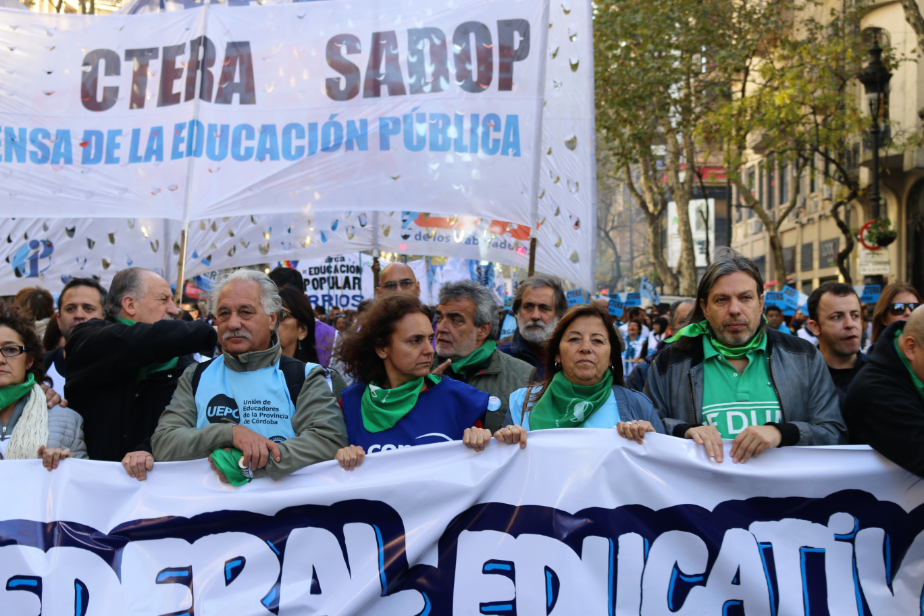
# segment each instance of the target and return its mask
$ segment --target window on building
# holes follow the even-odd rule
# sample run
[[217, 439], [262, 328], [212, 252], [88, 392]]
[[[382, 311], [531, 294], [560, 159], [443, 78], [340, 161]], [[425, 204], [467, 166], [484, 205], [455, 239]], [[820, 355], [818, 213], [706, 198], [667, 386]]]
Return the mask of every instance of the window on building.
[[800, 270], [804, 272], [814, 270], [813, 259], [814, 255], [813, 250], [813, 243], [810, 242], [802, 244], [801, 249], [801, 266]]
[[816, 164], [817, 156], [813, 155], [812, 161], [808, 170], [808, 176], [809, 188], [808, 193], [811, 194], [815, 193], [817, 189], [816, 180]]
[[766, 209], [771, 210], [775, 207], [776, 188], [775, 181], [775, 157], [771, 154], [768, 158], [766, 167], [767, 175], [767, 184]]
[[780, 203], [782, 207], [789, 201], [788, 188], [788, 182], [789, 164], [784, 162], [780, 167], [780, 175], [779, 179], [780, 187]]
[[[756, 174], [754, 166], [751, 166], [748, 170], [748, 188], [756, 199], [760, 200], [762, 195], [758, 194], [754, 194], [755, 190], [755, 184]], [[752, 208], [748, 208], [747, 218], [750, 219], [754, 217], [754, 212]]]

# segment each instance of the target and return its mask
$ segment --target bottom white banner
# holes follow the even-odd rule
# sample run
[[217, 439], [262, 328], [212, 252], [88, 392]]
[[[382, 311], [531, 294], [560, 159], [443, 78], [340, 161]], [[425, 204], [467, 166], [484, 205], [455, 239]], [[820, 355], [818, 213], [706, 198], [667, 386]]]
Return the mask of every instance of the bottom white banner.
[[450, 443], [371, 454], [358, 471], [347, 473], [331, 462], [317, 465], [276, 483], [264, 478], [238, 489], [219, 483], [206, 461], [158, 464], [145, 483], [129, 479], [118, 464], [68, 460], [49, 473], [36, 461], [0, 462], [0, 615], [47, 616], [325, 614], [440, 615], [444, 614], [597, 615], [902, 615], [921, 614], [924, 573], [924, 484], [867, 448], [794, 448], [770, 451], [744, 465], [715, 464], [689, 441], [649, 434], [641, 446], [602, 429], [532, 433], [525, 449], [493, 443], [481, 454]]

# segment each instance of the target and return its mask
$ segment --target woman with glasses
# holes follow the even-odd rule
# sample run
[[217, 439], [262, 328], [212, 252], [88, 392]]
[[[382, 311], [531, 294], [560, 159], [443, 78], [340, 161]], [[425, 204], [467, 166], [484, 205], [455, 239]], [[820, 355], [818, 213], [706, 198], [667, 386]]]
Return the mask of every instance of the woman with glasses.
[[[547, 363], [544, 382], [539, 386], [525, 388], [515, 391], [510, 397], [508, 414], [503, 428], [494, 434], [496, 438], [504, 438], [511, 427], [520, 426], [528, 431], [555, 428], [616, 428], [620, 436], [641, 443], [647, 432], [664, 433], [664, 427], [650, 400], [640, 393], [626, 389], [622, 369], [622, 359], [617, 335], [604, 309], [596, 305], [574, 306], [562, 317], [547, 344]], [[630, 331], [638, 334], [638, 322], [630, 321]]]
[[[303, 362], [320, 364], [315, 344], [315, 322], [314, 313], [305, 294], [287, 285], [279, 288], [279, 293], [282, 300], [282, 309], [279, 313], [278, 320], [277, 336], [284, 355], [297, 359]], [[339, 397], [346, 385], [341, 375], [334, 370], [325, 368], [328, 372], [328, 380], [335, 397]]]
[[4, 303], [0, 301], [0, 459], [42, 459], [46, 470], [54, 470], [64, 458], [88, 458], [83, 437], [83, 421], [81, 416], [73, 410], [58, 406], [48, 409], [45, 393], [40, 385], [46, 378], [44, 370], [42, 345], [30, 322]]
[[874, 344], [884, 330], [892, 323], [898, 321], [906, 321], [910, 318], [911, 312], [921, 304], [921, 297], [917, 290], [908, 283], [895, 282], [888, 285], [882, 292], [872, 315], [872, 333], [867, 350]]
[[[491, 432], [482, 427], [486, 412], [500, 407], [498, 399], [490, 400], [487, 394], [459, 381], [430, 374], [434, 354], [432, 326], [421, 302], [407, 292], [382, 296], [361, 314], [358, 328], [350, 329], [344, 336], [338, 354], [355, 382], [343, 392], [340, 402], [347, 428], [349, 446], [338, 451], [336, 458], [344, 470], [353, 470], [362, 464], [366, 455], [414, 446], [461, 440], [468, 447], [477, 451], [483, 450], [491, 438]], [[506, 442], [517, 442], [524, 429], [507, 430]]]

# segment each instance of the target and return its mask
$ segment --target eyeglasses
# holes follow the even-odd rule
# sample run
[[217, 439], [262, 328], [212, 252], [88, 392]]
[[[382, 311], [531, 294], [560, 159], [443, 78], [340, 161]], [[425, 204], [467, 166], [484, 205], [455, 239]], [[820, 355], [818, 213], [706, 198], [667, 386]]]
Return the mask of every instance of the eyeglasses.
[[284, 322], [285, 320], [291, 316], [292, 316], [288, 311], [284, 310], [280, 310], [278, 313], [279, 319], [278, 319], [280, 323]]
[[392, 281], [382, 284], [381, 287], [389, 291], [396, 291], [399, 285], [402, 290], [409, 290], [415, 285], [415, 281], [408, 279], [404, 279], [399, 282]]
[[25, 346], [8, 345], [0, 348], [0, 353], [5, 357], [9, 358], [16, 357], [24, 353], [28, 350]]
[[899, 316], [903, 315], [906, 309], [913, 312], [917, 308], [922, 304], [918, 303], [904, 303], [898, 302], [890, 305], [889, 308], [891, 315], [895, 316]]

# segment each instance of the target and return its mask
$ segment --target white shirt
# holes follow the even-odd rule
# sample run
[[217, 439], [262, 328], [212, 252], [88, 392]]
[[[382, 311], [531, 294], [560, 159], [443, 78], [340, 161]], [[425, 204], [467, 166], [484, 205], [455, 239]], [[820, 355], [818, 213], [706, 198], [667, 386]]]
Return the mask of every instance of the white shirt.
[[[646, 325], [642, 324], [641, 329], [640, 339], [647, 339], [650, 334], [650, 330]], [[628, 322], [619, 327], [620, 331], [624, 334], [624, 339], [628, 339], [629, 335], [628, 330]]]
[[811, 334], [806, 327], [801, 327], [797, 332], [797, 336], [806, 340], [810, 342], [814, 345], [817, 345], [818, 342], [816, 337]]

